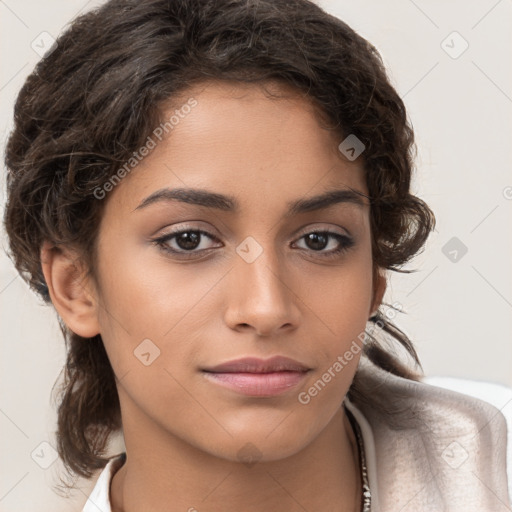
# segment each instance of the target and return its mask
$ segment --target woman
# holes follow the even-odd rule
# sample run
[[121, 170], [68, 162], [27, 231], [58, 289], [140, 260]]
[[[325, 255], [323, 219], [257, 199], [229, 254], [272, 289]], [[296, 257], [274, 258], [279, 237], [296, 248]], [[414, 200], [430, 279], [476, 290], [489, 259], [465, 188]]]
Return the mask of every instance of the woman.
[[[33, 288], [56, 308], [69, 349], [59, 411], [58, 450], [70, 472], [87, 477], [104, 468], [84, 510], [122, 511], [235, 510], [257, 511], [340, 510], [346, 511], [507, 510], [510, 505], [506, 481], [504, 417], [493, 407], [476, 399], [420, 383], [419, 360], [407, 336], [389, 321], [395, 311], [382, 305], [388, 271], [396, 271], [421, 250], [436, 221], [427, 204], [410, 193], [413, 137], [402, 101], [389, 82], [377, 51], [354, 31], [307, 0], [199, 0], [149, 1], [117, 0], [77, 19], [27, 79], [15, 106], [15, 126], [7, 145], [8, 199], [5, 221], [14, 263]], [[106, 456], [110, 437], [122, 431], [126, 450], [112, 458]], [[399, 360], [391, 338], [405, 348], [410, 359]]]

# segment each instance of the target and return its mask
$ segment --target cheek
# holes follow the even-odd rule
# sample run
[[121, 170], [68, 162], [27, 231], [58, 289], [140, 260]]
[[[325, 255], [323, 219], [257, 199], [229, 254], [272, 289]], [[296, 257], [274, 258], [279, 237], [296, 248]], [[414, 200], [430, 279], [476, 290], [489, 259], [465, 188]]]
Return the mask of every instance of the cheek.
[[314, 418], [317, 426], [326, 421], [335, 413], [348, 390], [355, 375], [362, 352], [372, 295], [371, 259], [361, 254], [361, 258], [354, 258], [337, 272], [332, 272], [325, 281], [316, 276], [315, 282], [317, 286], [310, 286], [306, 303], [311, 314], [309, 351], [316, 356], [317, 366], [312, 377], [300, 391], [296, 399], [309, 419]]
[[[161, 337], [198, 305], [201, 299], [215, 284], [215, 277], [208, 272], [204, 266], [191, 264], [180, 264], [166, 260], [163, 256], [157, 253], [157, 249], [149, 245], [143, 248], [131, 246], [122, 251], [120, 247], [106, 249], [101, 268], [102, 289], [105, 306], [117, 312], [117, 327], [121, 327], [137, 336], [150, 336]], [[106, 322], [111, 323], [113, 319], [107, 317]]]
[[124, 387], [137, 396], [142, 403], [159, 400], [161, 404], [171, 400], [177, 404], [183, 399], [183, 391], [178, 383], [185, 383], [198, 365], [199, 347], [220, 331], [215, 327], [221, 324], [221, 308], [225, 305], [219, 294], [222, 290], [219, 280], [227, 269], [205, 264], [179, 264], [166, 259], [152, 247], [139, 250], [112, 244], [109, 248], [105, 245], [99, 273], [101, 280], [103, 305], [100, 309], [100, 322], [102, 338], [114, 372]]
[[[148, 256], [120, 251], [115, 257], [105, 258], [105, 262], [116, 261], [115, 265], [104, 264], [102, 268], [103, 282], [103, 306], [100, 310], [101, 333], [110, 362], [118, 381], [119, 393], [125, 396], [125, 403], [135, 403], [150, 416], [155, 414], [169, 420], [182, 412], [188, 415], [189, 421], [204, 421], [200, 408], [194, 409], [193, 401], [183, 388], [190, 384], [190, 375], [197, 366], [197, 343], [203, 336], [205, 322], [204, 305], [201, 301], [213, 288], [216, 281], [205, 274], [202, 279], [192, 265], [172, 265], [163, 258], [148, 265]], [[172, 411], [168, 411], [168, 404], [172, 404]]]
[[304, 285], [303, 299], [313, 316], [317, 318], [317, 329], [326, 334], [326, 339], [334, 340], [330, 346], [339, 350], [350, 340], [357, 337], [365, 328], [369, 317], [373, 293], [371, 252], [366, 246], [359, 249], [344, 261], [340, 266], [328, 269], [317, 270], [314, 274], [310, 273], [303, 279]]

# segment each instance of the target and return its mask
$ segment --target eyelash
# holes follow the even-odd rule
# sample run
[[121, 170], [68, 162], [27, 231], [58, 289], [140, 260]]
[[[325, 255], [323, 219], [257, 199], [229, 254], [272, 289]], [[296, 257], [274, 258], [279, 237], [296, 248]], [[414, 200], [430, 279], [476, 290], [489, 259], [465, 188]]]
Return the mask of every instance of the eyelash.
[[[192, 258], [196, 255], [210, 249], [204, 249], [199, 251], [195, 250], [190, 251], [171, 249], [168, 244], [169, 241], [184, 233], [198, 233], [207, 237], [215, 241], [219, 241], [216, 237], [208, 232], [201, 229], [184, 228], [167, 234], [152, 240], [158, 247], [166, 253], [183, 258]], [[339, 257], [350, 249], [355, 245], [354, 239], [348, 236], [335, 232], [325, 230], [315, 230], [303, 234], [298, 240], [304, 239], [306, 236], [311, 234], [326, 235], [330, 238], [335, 238], [340, 244], [338, 248], [325, 252], [322, 250], [316, 251], [312, 249], [300, 249], [318, 254], [322, 258], [326, 259]]]

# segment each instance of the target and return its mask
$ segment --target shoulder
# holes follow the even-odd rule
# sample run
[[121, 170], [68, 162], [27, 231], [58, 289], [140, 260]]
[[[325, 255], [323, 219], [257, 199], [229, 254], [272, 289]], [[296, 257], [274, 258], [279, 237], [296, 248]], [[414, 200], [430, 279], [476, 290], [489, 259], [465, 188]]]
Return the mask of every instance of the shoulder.
[[357, 376], [353, 402], [366, 418], [371, 428], [375, 445], [375, 455], [381, 510], [421, 511], [426, 510], [508, 510], [504, 504], [509, 505], [506, 459], [507, 435], [507, 424], [503, 413], [489, 402], [433, 383], [412, 381], [388, 373], [367, 361], [363, 361]]
[[507, 430], [507, 439], [506, 454], [509, 494], [512, 498], [512, 388], [499, 384], [488, 382], [457, 378], [443, 377], [425, 377], [422, 382], [435, 386], [448, 389], [474, 397], [489, 403], [498, 409], [505, 419]]

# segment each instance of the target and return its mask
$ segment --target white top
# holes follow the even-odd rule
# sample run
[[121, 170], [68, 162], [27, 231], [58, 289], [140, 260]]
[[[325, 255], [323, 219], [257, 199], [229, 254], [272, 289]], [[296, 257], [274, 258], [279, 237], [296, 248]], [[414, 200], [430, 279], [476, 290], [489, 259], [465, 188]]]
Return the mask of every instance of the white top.
[[[506, 411], [505, 415], [498, 409], [476, 398], [443, 389], [432, 384], [459, 390], [467, 380], [430, 378], [428, 383], [414, 383], [412, 398], [415, 403], [419, 401], [447, 420], [428, 423], [428, 410], [423, 419], [409, 407], [405, 413], [415, 417], [417, 427], [402, 427], [403, 423], [382, 425], [377, 413], [364, 414], [363, 409], [370, 411], [368, 403], [355, 405], [356, 400], [345, 399], [345, 405], [353, 414], [361, 429], [366, 457], [369, 483], [372, 495], [372, 512], [440, 512], [485, 511], [494, 512], [512, 510], [509, 492], [512, 496], [512, 389], [480, 382], [476, 395], [487, 394], [496, 405]], [[84, 507], [82, 512], [111, 512], [109, 493], [112, 477], [125, 461], [124, 453], [108, 461]], [[409, 388], [407, 380], [383, 374], [396, 385]], [[454, 409], [447, 416], [445, 408], [447, 399]], [[465, 423], [460, 421], [461, 401], [464, 405]], [[405, 397], [391, 389], [398, 402]], [[486, 416], [481, 415], [482, 406]], [[472, 431], [468, 426], [476, 425]], [[505, 457], [508, 449], [508, 463]], [[411, 443], [418, 443], [412, 448]]]
[[110, 495], [110, 486], [112, 478], [117, 471], [123, 465], [125, 458], [125, 454], [120, 454], [120, 455], [110, 460], [101, 472], [93, 490], [88, 499], [83, 509], [83, 512], [111, 512]]

